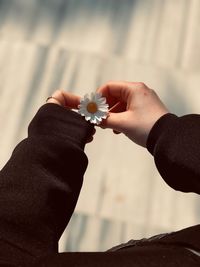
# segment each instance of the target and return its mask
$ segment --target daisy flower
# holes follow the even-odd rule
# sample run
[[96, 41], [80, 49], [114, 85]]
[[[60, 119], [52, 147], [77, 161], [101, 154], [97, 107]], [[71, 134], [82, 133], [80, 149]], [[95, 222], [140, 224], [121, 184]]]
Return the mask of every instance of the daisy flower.
[[78, 113], [82, 116], [84, 116], [87, 121], [89, 121], [94, 124], [100, 124], [101, 121], [107, 117], [108, 113], [108, 105], [106, 102], [106, 98], [104, 97], [99, 93], [91, 93], [90, 97], [87, 93], [82, 99], [81, 98], [80, 105], [77, 107], [79, 108]]

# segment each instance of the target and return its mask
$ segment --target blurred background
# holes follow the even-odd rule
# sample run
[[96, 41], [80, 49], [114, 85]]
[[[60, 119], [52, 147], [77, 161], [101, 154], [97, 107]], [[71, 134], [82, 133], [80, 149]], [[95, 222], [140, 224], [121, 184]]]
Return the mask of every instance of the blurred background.
[[[15, 146], [23, 139], [27, 137], [27, 126], [39, 108], [53, 91], [59, 88], [81, 95], [95, 90], [99, 86], [110, 80], [142, 81], [155, 90], [171, 112], [181, 116], [188, 113], [200, 113], [200, 94], [199, 90], [200, 76], [200, 0], [32, 0], [0, 0], [0, 160], [1, 169], [9, 158]], [[89, 159], [89, 163], [80, 197], [74, 214], [60, 241], [60, 251], [103, 251], [119, 243], [179, 229], [198, 223], [200, 218], [200, 208], [198, 196], [192, 193], [184, 194], [173, 190], [162, 180], [155, 167], [153, 158], [145, 148], [139, 147], [122, 135], [113, 135], [111, 130], [98, 129], [93, 143], [87, 145], [86, 152]]]

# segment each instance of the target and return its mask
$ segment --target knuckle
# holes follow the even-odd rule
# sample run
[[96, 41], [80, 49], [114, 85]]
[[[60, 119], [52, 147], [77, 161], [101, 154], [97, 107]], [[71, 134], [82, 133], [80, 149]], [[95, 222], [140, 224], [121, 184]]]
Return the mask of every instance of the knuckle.
[[138, 82], [137, 84], [139, 88], [147, 88], [146, 84], [143, 82]]
[[155, 93], [155, 90], [151, 88], [149, 88], [150, 92]]
[[136, 91], [140, 94], [148, 96], [147, 95], [155, 94], [155, 91], [147, 86], [146, 84], [142, 82], [138, 82], [137, 84]]
[[107, 87], [109, 87], [113, 85], [114, 84], [116, 83], [112, 80], [109, 80], [106, 84]]
[[149, 88], [149, 92], [153, 95], [157, 95], [156, 91], [153, 89]]
[[54, 96], [60, 95], [62, 91], [61, 89], [56, 89], [53, 93]]

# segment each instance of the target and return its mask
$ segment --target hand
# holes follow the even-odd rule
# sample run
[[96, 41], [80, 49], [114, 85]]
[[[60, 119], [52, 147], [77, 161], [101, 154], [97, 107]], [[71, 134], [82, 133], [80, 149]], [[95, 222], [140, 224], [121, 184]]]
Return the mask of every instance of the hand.
[[134, 142], [139, 145], [146, 147], [147, 138], [151, 129], [155, 123], [160, 117], [169, 112], [168, 110], [158, 97], [154, 90], [148, 88], [145, 84], [136, 82], [110, 82], [100, 88], [96, 91], [100, 93], [106, 98], [110, 108], [109, 116], [100, 124], [100, 127], [105, 128], [111, 128], [115, 132], [121, 132], [123, 133]]
[[71, 94], [73, 93], [66, 92], [62, 90], [56, 90], [52, 95], [53, 98], [48, 99], [47, 103], [54, 103], [69, 109], [77, 109], [79, 104], [80, 104], [80, 99], [81, 97], [77, 95]]
[[[47, 103], [52, 103], [57, 104], [66, 108], [67, 109], [78, 109], [78, 104], [79, 106], [81, 97], [77, 95], [71, 94], [73, 93], [66, 92], [62, 90], [56, 90], [51, 96], [55, 98], [51, 98], [47, 100]], [[93, 140], [93, 135], [94, 135], [96, 131], [94, 127], [94, 129], [92, 135], [88, 138], [87, 143], [92, 142]]]

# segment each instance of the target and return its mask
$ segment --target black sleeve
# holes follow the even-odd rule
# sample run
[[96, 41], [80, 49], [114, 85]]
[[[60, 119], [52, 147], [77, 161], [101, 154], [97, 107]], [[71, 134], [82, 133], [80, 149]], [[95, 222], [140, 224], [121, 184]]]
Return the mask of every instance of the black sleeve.
[[194, 192], [200, 195], [200, 115], [195, 114], [191, 114], [180, 117], [170, 113], [168, 113], [161, 117], [154, 125], [149, 134], [147, 142], [147, 148], [154, 157], [155, 163], [160, 174], [167, 184], [176, 190], [187, 192]]
[[47, 103], [40, 108], [28, 127], [28, 137], [20, 142], [15, 148], [9, 160], [0, 173], [0, 259], [6, 257], [20, 257], [25, 258], [42, 256], [49, 253], [57, 251], [58, 241], [68, 223], [76, 205], [83, 180], [83, 176], [87, 166], [88, 160], [83, 150], [87, 139], [92, 133], [94, 127], [83, 119], [79, 114], [52, 103]]

